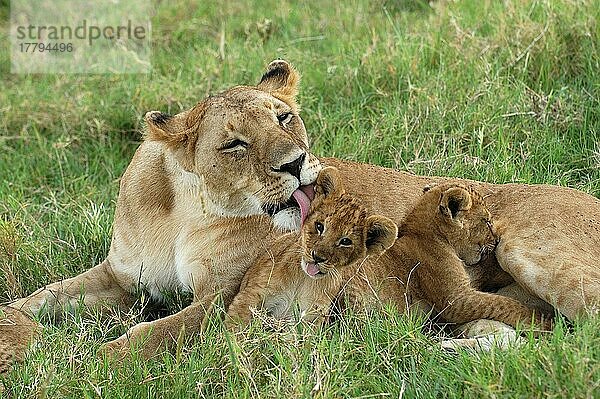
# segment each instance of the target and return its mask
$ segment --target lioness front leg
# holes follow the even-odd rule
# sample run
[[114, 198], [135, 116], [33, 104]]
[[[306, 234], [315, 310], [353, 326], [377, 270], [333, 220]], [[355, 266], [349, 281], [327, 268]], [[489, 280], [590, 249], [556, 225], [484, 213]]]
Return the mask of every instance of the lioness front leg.
[[239, 279], [230, 280], [222, 276], [218, 285], [212, 277], [213, 273], [206, 267], [198, 263], [195, 267], [190, 266], [190, 270], [198, 271], [190, 280], [194, 282], [194, 299], [193, 303], [177, 313], [154, 321], [137, 324], [120, 337], [102, 346], [101, 351], [113, 358], [122, 359], [131, 354], [132, 347], [139, 349], [139, 354], [144, 358], [148, 358], [165, 349], [170, 350], [174, 349], [179, 339], [185, 341], [202, 331], [205, 318], [219, 296], [226, 309], [232, 301], [239, 284]]
[[81, 300], [85, 306], [95, 305], [101, 303], [107, 305], [116, 305], [127, 310], [134, 302], [133, 296], [120, 286], [107, 259], [98, 265], [77, 276], [45, 286], [27, 297], [13, 301], [9, 306], [20, 310], [31, 316], [46, 314], [50, 316], [55, 320], [60, 320], [63, 312], [75, 308]]
[[139, 349], [139, 354], [144, 358], [150, 358], [164, 349], [171, 350], [176, 347], [178, 341], [186, 339], [201, 332], [204, 319], [216, 299], [216, 294], [207, 296], [201, 300], [196, 301], [177, 313], [151, 322], [140, 323], [131, 328], [124, 334], [118, 338], [103, 345], [100, 351], [110, 357], [116, 359], [122, 359], [130, 355], [133, 347]]

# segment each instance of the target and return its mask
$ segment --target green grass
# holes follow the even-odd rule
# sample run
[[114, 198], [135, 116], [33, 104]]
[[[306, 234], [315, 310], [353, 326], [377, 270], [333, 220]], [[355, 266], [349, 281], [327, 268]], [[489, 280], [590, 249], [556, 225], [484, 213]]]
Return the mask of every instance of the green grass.
[[[42, 285], [79, 272], [99, 262], [108, 250], [119, 179], [140, 140], [141, 118], [148, 109], [176, 113], [208, 95], [236, 84], [255, 84], [267, 62], [279, 57], [292, 61], [303, 74], [300, 98], [302, 113], [316, 154], [364, 161], [430, 175], [450, 175], [497, 182], [525, 182], [567, 185], [600, 197], [600, 4], [599, 0], [513, 1], [399, 1], [299, 2], [259, 0], [221, 4], [205, 1], [192, 5], [184, 1], [160, 2], [153, 20], [153, 72], [146, 75], [11, 75], [8, 48], [7, 1], [0, 2], [3, 25], [0, 37], [0, 302], [27, 294]], [[560, 325], [552, 335], [519, 349], [478, 355], [450, 355], [441, 352], [419, 323], [393, 314], [354, 319], [316, 331], [269, 332], [256, 326], [248, 335], [230, 336], [216, 320], [205, 335], [173, 356], [114, 369], [94, 356], [99, 344], [125, 331], [115, 318], [103, 319], [91, 314], [48, 329], [24, 363], [4, 378], [6, 397], [286, 397], [528, 397], [600, 397], [600, 320], [580, 321], [567, 333]], [[270, 19], [271, 29], [260, 28]]]

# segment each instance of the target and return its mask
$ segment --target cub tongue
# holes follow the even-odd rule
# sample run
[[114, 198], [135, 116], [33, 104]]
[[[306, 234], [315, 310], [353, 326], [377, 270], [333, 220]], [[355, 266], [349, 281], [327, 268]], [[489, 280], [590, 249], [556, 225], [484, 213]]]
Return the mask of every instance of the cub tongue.
[[301, 216], [301, 226], [303, 225], [308, 213], [310, 205], [310, 200], [309, 196], [305, 192], [307, 186], [302, 186], [295, 190], [292, 195], [298, 204], [300, 208]]
[[315, 263], [314, 263], [311, 262], [306, 264], [306, 272], [309, 276], [314, 277], [320, 272]]

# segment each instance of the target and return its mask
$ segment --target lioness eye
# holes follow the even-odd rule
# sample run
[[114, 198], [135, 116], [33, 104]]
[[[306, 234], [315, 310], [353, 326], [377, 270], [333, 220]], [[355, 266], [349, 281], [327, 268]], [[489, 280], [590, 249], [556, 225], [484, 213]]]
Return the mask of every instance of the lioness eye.
[[279, 122], [281, 125], [289, 123], [292, 117], [293, 116], [291, 112], [287, 112], [277, 116], [277, 118]]
[[222, 151], [227, 152], [241, 149], [245, 149], [248, 147], [248, 143], [238, 139], [234, 139], [226, 142], [219, 148]]
[[346, 237], [340, 239], [339, 244], [341, 246], [351, 246], [352, 244], [352, 240]]
[[323, 233], [324, 229], [324, 228], [323, 224], [319, 222], [315, 222], [315, 229], [318, 233], [320, 236]]

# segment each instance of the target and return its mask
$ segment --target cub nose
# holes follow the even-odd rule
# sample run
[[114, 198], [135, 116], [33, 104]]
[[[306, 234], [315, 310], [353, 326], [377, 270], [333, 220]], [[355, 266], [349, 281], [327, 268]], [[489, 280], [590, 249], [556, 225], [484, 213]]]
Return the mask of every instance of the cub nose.
[[326, 260], [327, 259], [323, 258], [316, 254], [317, 253], [313, 250], [311, 253], [311, 255], [313, 259], [316, 264], [325, 262]]
[[299, 182], [300, 180], [300, 174], [303, 163], [306, 156], [306, 153], [302, 153], [298, 158], [293, 161], [290, 162], [282, 165], [279, 169], [280, 172], [286, 172], [297, 178]]

